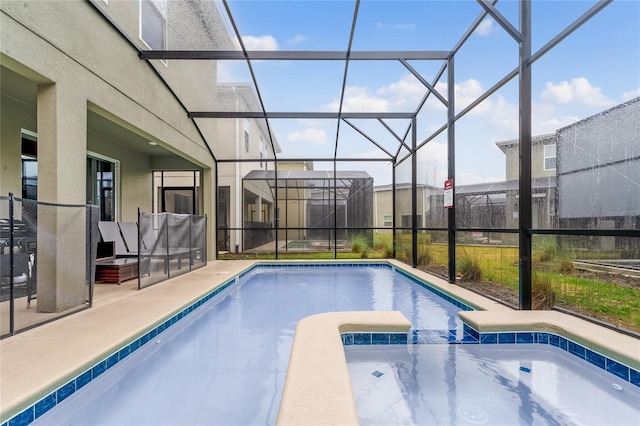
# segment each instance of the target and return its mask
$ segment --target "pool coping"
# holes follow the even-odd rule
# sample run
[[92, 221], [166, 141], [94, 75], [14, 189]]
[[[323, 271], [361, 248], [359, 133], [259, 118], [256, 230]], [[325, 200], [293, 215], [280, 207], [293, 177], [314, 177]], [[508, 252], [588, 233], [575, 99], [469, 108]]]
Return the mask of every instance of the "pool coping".
[[374, 332], [389, 335], [399, 334], [404, 336], [404, 344], [411, 324], [400, 312], [390, 311], [368, 311], [364, 312], [333, 312], [314, 315], [300, 320], [297, 326], [290, 357], [277, 421], [277, 425], [359, 425], [357, 409], [353, 396], [342, 339], [342, 333], [367, 333]]
[[[2, 393], [0, 400], [0, 412], [1, 426], [27, 424], [83, 386], [138, 348], [212, 297], [224, 286], [230, 285], [257, 266], [294, 266], [311, 267], [318, 264], [329, 264], [342, 267], [366, 265], [388, 265], [416, 282], [427, 281], [425, 287], [451, 298], [464, 301], [462, 305], [478, 310], [462, 312], [460, 317], [467, 320], [482, 333], [521, 331], [534, 328], [538, 331], [551, 331], [579, 342], [589, 349], [618, 358], [637, 369], [640, 364], [640, 347], [640, 340], [559, 312], [516, 311], [504, 305], [395, 260], [381, 260], [349, 261], [339, 259], [319, 262], [314, 260], [258, 261], [215, 261], [200, 269], [133, 293], [129, 296], [105, 303], [95, 302], [93, 308], [0, 341], [0, 386]], [[612, 346], [612, 342], [626, 349], [621, 351]]]

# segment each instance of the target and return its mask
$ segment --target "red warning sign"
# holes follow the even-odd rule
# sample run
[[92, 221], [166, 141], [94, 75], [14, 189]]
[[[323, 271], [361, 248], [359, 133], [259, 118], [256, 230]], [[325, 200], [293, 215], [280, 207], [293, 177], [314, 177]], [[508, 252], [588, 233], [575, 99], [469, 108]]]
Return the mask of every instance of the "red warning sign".
[[453, 208], [453, 179], [448, 179], [444, 181], [444, 207], [447, 208]]

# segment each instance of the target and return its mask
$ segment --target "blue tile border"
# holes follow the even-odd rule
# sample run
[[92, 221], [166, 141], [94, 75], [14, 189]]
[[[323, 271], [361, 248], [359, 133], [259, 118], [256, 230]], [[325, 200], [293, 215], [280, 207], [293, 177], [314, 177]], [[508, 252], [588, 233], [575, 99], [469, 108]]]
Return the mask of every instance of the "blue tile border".
[[240, 275], [240, 277], [256, 268], [334, 268], [355, 267], [359, 268], [366, 267], [382, 268], [399, 270], [388, 263], [382, 262], [360, 263], [344, 261], [345, 262], [315, 263], [258, 263]]
[[[259, 268], [306, 268], [329, 267], [337, 268], [352, 267], [371, 267], [392, 269], [433, 293], [465, 311], [470, 311], [474, 309], [411, 274], [388, 263], [330, 262], [332, 263], [257, 263], [224, 283], [192, 304], [127, 345], [121, 348], [75, 378], [4, 422], [0, 426], [17, 426], [28, 425], [64, 400], [153, 339], [159, 334], [229, 287], [243, 277]], [[413, 330], [408, 333], [345, 333], [341, 335], [343, 345], [380, 345], [437, 343], [458, 344], [520, 344], [527, 343], [550, 344], [579, 357], [604, 370], [613, 374], [630, 383], [640, 387], [640, 371], [636, 370], [553, 333], [540, 332], [481, 333], [464, 323], [464, 330]]]
[[[550, 332], [502, 332], [480, 333], [465, 323], [464, 330], [412, 330], [408, 333], [344, 333], [342, 335], [343, 346], [358, 345], [416, 344], [539, 344], [555, 346], [596, 366], [640, 388], [640, 371], [634, 369], [563, 337]], [[398, 341], [389, 341], [396, 338]]]
[[459, 308], [463, 311], [472, 311], [476, 309], [455, 298], [437, 288], [433, 286], [427, 282], [401, 269], [393, 267], [393, 269], [398, 273], [409, 279], [420, 286], [452, 304]]
[[586, 361], [593, 365], [602, 369], [636, 386], [640, 387], [640, 371], [634, 369], [606, 356], [562, 336], [548, 332], [509, 332], [487, 333], [479, 333], [471, 327], [465, 324], [464, 328], [465, 332], [477, 337], [480, 344], [538, 344], [554, 346], [570, 354]]
[[131, 353], [140, 348], [190, 313], [223, 291], [236, 282], [238, 278], [234, 277], [200, 299], [146, 333], [142, 336], [113, 353], [59, 388], [1, 424], [1, 426], [23, 426], [31, 423], [61, 402], [114, 366], [128, 357]]
[[341, 336], [342, 342], [344, 346], [361, 345], [396, 345], [401, 344], [406, 345], [408, 342], [408, 333], [398, 333], [392, 332], [388, 333], [384, 332], [363, 332], [357, 333], [342, 333]]

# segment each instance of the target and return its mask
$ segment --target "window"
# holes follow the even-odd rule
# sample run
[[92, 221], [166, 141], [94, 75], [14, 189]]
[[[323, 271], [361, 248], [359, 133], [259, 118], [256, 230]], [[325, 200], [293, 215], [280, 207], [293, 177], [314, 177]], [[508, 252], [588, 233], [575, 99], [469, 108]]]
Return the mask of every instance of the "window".
[[200, 188], [200, 171], [195, 170], [175, 171], [168, 171], [161, 170], [153, 172], [153, 194], [154, 213], [163, 212], [182, 214], [196, 214], [199, 210]]
[[248, 154], [249, 150], [249, 121], [250, 120], [246, 119], [244, 121], [244, 142], [245, 150]]
[[166, 50], [167, 43], [166, 34], [167, 0], [140, 0], [140, 38], [150, 49], [157, 50]]
[[37, 138], [35, 133], [22, 130], [21, 138], [22, 140], [21, 162], [22, 176], [22, 198], [25, 199], [37, 200], [38, 173], [37, 150]]
[[87, 202], [100, 206], [100, 220], [105, 221], [113, 221], [117, 220], [116, 213], [117, 209], [116, 184], [118, 180], [119, 170], [119, 162], [115, 160], [92, 153], [88, 153], [87, 160], [87, 180], [86, 184], [87, 194]]
[[387, 227], [391, 227], [392, 225], [392, 216], [390, 215], [385, 215], [383, 218], [383, 226]]
[[556, 144], [550, 144], [544, 146], [544, 170], [556, 170]]
[[260, 168], [264, 168], [264, 162], [262, 161], [264, 157], [265, 145], [262, 135], [260, 135], [259, 142], [259, 148], [260, 164]]

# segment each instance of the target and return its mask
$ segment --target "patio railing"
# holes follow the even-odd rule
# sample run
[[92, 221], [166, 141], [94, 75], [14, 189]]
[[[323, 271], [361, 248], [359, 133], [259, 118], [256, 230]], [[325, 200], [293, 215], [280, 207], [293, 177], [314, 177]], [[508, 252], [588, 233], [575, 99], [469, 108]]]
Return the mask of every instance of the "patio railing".
[[90, 307], [92, 303], [96, 253], [99, 236], [98, 229], [99, 211], [97, 206], [48, 203], [14, 197], [10, 192], [9, 196], [0, 196], [0, 337], [6, 337]]
[[139, 274], [138, 287], [142, 288], [172, 278], [199, 268], [206, 265], [206, 216], [166, 213], [151, 213], [139, 212], [138, 222], [139, 226], [138, 255]]

